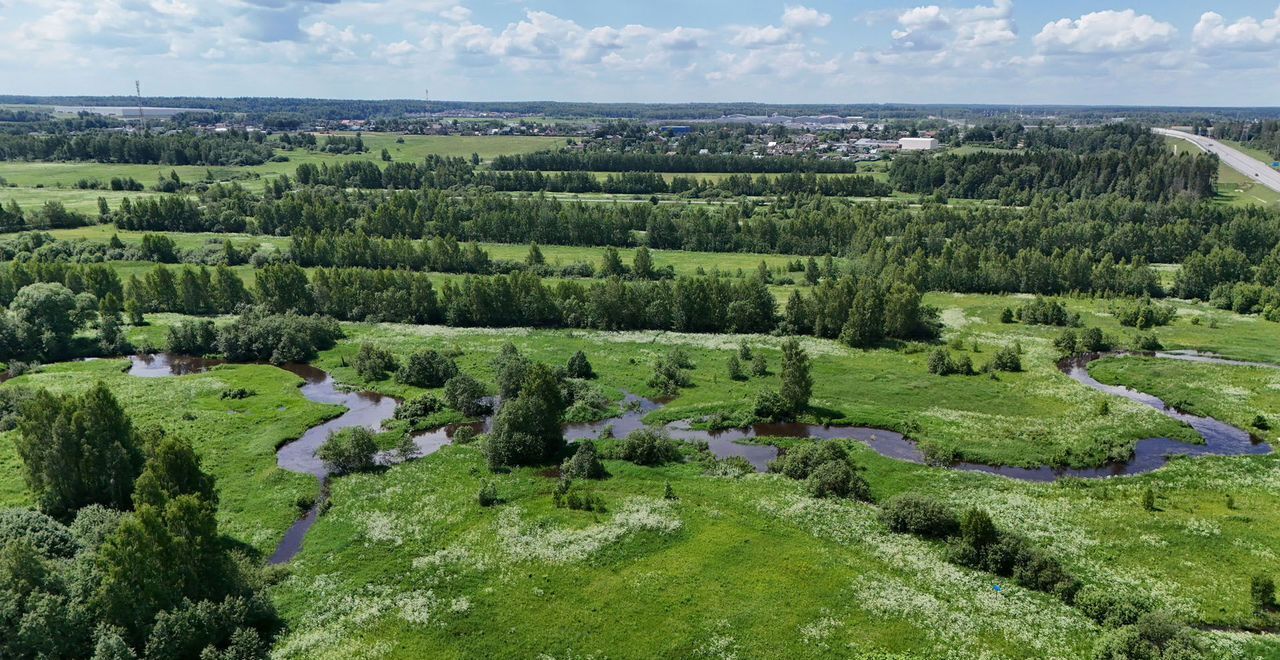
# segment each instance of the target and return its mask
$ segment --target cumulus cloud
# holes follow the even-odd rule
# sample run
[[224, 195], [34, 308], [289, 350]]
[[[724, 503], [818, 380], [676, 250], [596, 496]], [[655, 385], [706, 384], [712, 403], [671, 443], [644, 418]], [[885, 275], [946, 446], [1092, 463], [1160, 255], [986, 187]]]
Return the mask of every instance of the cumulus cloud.
[[1193, 29], [1192, 40], [1197, 48], [1209, 50], [1268, 50], [1280, 47], [1280, 7], [1277, 8], [1273, 16], [1260, 21], [1252, 17], [1245, 17], [1228, 24], [1222, 15], [1211, 11], [1203, 14]]
[[825, 27], [831, 23], [831, 16], [814, 9], [798, 5], [787, 5], [784, 9], [782, 20], [784, 27], [794, 30], [807, 30]]
[[[899, 53], [914, 53], [933, 54], [929, 61], [933, 64], [948, 62], [958, 65], [972, 65], [974, 58], [981, 59], [977, 52], [1012, 44], [1017, 41], [1017, 29], [1014, 21], [1012, 0], [994, 0], [993, 4], [962, 8], [946, 8], [936, 5], [920, 6], [902, 12], [896, 16], [897, 28], [891, 32], [893, 50]], [[878, 58], [884, 61], [904, 58], [885, 53]]]
[[1108, 10], [1088, 13], [1075, 20], [1065, 18], [1046, 24], [1033, 40], [1037, 49], [1043, 53], [1092, 55], [1159, 51], [1169, 48], [1177, 34], [1177, 30], [1172, 24], [1160, 21], [1149, 15], [1139, 14], [1130, 9], [1122, 11]]

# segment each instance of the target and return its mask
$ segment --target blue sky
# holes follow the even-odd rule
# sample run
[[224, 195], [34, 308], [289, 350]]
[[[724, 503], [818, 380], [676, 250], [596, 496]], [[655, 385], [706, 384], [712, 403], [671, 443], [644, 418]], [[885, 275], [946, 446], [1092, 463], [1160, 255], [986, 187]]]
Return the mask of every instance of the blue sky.
[[257, 95], [356, 98], [419, 98], [428, 87], [433, 99], [636, 101], [911, 102], [1215, 105], [1280, 105], [1280, 1], [1179, 0], [1175, 2], [1047, 2], [1036, 0], [977, 0], [930, 3], [725, 0], [187, 0], [0, 0], [0, 94], [130, 94], [135, 77], [143, 81], [143, 94], [219, 96]]

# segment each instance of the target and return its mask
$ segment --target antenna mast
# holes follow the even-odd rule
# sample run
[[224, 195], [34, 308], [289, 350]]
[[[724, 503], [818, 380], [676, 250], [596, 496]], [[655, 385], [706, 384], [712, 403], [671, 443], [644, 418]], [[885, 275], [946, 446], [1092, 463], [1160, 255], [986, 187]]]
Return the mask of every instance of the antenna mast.
[[145, 121], [143, 117], [142, 100], [140, 89], [140, 81], [135, 79], [135, 89], [138, 105], [138, 112], [140, 125], [142, 125], [145, 129]]

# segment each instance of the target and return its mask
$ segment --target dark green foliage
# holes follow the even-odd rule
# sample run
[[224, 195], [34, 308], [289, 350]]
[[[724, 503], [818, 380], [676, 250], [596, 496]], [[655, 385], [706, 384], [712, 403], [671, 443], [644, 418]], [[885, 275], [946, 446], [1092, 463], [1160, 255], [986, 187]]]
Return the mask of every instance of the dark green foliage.
[[412, 353], [396, 374], [396, 380], [401, 383], [427, 388], [436, 388], [441, 387], [450, 379], [457, 375], [459, 371], [457, 364], [453, 359], [438, 351], [427, 349]]
[[377, 445], [372, 431], [364, 427], [351, 427], [333, 433], [317, 451], [316, 456], [322, 460], [330, 471], [338, 475], [342, 475], [374, 469]]
[[445, 385], [445, 399], [449, 406], [468, 417], [477, 417], [489, 412], [489, 405], [484, 400], [486, 393], [483, 385], [478, 381], [466, 373], [461, 373], [448, 380]]
[[483, 507], [491, 507], [501, 502], [497, 490], [496, 484], [492, 481], [485, 481], [478, 492], [477, 497], [478, 504]]
[[1002, 310], [1000, 317], [1000, 322], [1003, 324], [1008, 324], [1013, 323], [1015, 319], [1013, 310], [1007, 307]]
[[761, 389], [757, 394], [753, 409], [755, 416], [763, 420], [776, 421], [783, 419], [791, 415], [786, 402], [778, 392], [771, 389]]
[[1112, 588], [1088, 586], [1081, 589], [1076, 595], [1072, 605], [1101, 625], [1108, 627], [1131, 625], [1137, 622], [1140, 617], [1153, 610], [1154, 604], [1149, 598], [1122, 593]]
[[815, 497], [834, 497], [870, 500], [870, 487], [860, 473], [861, 468], [854, 464], [846, 449], [839, 442], [827, 441], [798, 444], [790, 448], [769, 465], [769, 471], [783, 474], [789, 478], [805, 481], [808, 492]]
[[526, 376], [526, 372], [531, 363], [528, 359], [522, 356], [514, 345], [509, 342], [504, 344], [499, 353], [493, 360], [493, 365], [498, 394], [501, 399], [509, 399], [517, 396]]
[[1057, 595], [1069, 603], [1081, 586], [1079, 581], [1069, 574], [1058, 560], [1035, 547], [1024, 536], [999, 530], [986, 512], [975, 508], [967, 511], [960, 520], [960, 538], [950, 546], [950, 559], [957, 563], [1005, 577], [1010, 577], [1025, 587]]
[[1158, 351], [1163, 349], [1164, 347], [1155, 334], [1136, 334], [1133, 340], [1133, 349], [1140, 351]]
[[222, 392], [219, 398], [226, 400], [243, 400], [254, 396], [258, 393], [256, 391], [244, 388], [234, 388]]
[[1116, 301], [1111, 306], [1111, 310], [1121, 325], [1143, 330], [1158, 326], [1168, 325], [1176, 317], [1176, 308], [1171, 304], [1156, 304], [1148, 297], [1139, 299]]
[[991, 370], [1009, 372], [1020, 372], [1022, 369], [1021, 359], [1015, 346], [1004, 346], [997, 350], [988, 366]]
[[807, 410], [812, 391], [813, 381], [810, 371], [809, 358], [797, 339], [792, 338], [784, 342], [782, 349], [783, 353], [781, 374], [782, 384], [779, 393], [789, 415], [798, 415]]
[[491, 469], [511, 466], [544, 464], [558, 455], [565, 444], [560, 422], [566, 406], [561, 390], [559, 378], [552, 368], [538, 363], [529, 363], [523, 370], [523, 380], [518, 388], [516, 398], [504, 400], [494, 420], [493, 429], [486, 447], [488, 462]]
[[437, 396], [433, 394], [426, 394], [407, 401], [396, 408], [395, 419], [409, 420], [412, 424], [438, 413], [445, 408], [445, 403]]
[[1146, 511], [1156, 511], [1156, 499], [1155, 494], [1152, 488], [1148, 487], [1143, 491], [1142, 500], [1142, 508]]
[[352, 364], [359, 376], [366, 381], [377, 381], [384, 380], [397, 370], [398, 365], [394, 355], [384, 348], [364, 342], [360, 346]]
[[567, 508], [573, 510], [602, 513], [606, 513], [607, 509], [602, 498], [598, 494], [575, 487], [573, 480], [567, 477], [562, 477], [553, 492], [553, 503], [556, 508]]
[[67, 354], [71, 337], [82, 324], [83, 316], [77, 313], [78, 303], [76, 296], [69, 288], [57, 283], [36, 283], [21, 287], [10, 305], [13, 321], [10, 355], [31, 355], [46, 361], [61, 359]]
[[619, 448], [619, 454], [622, 459], [629, 461], [638, 465], [653, 466], [680, 460], [680, 451], [676, 441], [668, 437], [660, 431], [652, 428], [645, 428], [630, 433], [622, 442]]
[[104, 384], [98, 383], [79, 397], [58, 397], [42, 390], [26, 401], [18, 427], [19, 435], [15, 443], [24, 468], [24, 478], [42, 510], [59, 519], [70, 520], [80, 508], [94, 503], [121, 509], [129, 509], [134, 480], [141, 471], [144, 459], [137, 436], [122, 408]]
[[1079, 316], [1071, 313], [1061, 301], [1051, 299], [1047, 299], [1037, 296], [1033, 301], [1017, 308], [1013, 316], [1023, 324], [1036, 325], [1072, 326], [1079, 324]]
[[263, 360], [276, 364], [291, 362], [305, 362], [314, 358], [318, 351], [330, 349], [338, 339], [344, 336], [338, 324], [331, 318], [315, 316], [310, 317], [293, 314], [270, 314], [264, 308], [253, 307], [247, 309], [232, 323], [220, 328], [218, 344], [220, 351], [228, 360], [239, 362]]
[[881, 506], [880, 518], [890, 530], [899, 533], [907, 533], [928, 538], [947, 538], [959, 532], [959, 518], [949, 507], [933, 498], [912, 492], [907, 492], [892, 497]]
[[90, 505], [79, 510], [75, 519], [70, 527], [70, 531], [81, 548], [91, 551], [95, 550], [112, 535], [126, 513], [98, 505]]
[[1206, 657], [1206, 650], [1190, 628], [1170, 615], [1162, 612], [1151, 612], [1141, 616], [1135, 624], [1111, 629], [1104, 633], [1095, 645], [1092, 657], [1096, 660], [1183, 660]]
[[667, 481], [664, 486], [663, 500], [674, 501], [680, 499], [675, 493], [671, 483]]
[[767, 358], [762, 351], [756, 351], [751, 360], [751, 374], [755, 377], [765, 377], [769, 375], [769, 371]]
[[584, 352], [580, 350], [575, 352], [568, 362], [566, 370], [567, 376], [571, 378], [584, 379], [591, 379], [595, 377], [593, 369]]
[[47, 515], [28, 509], [11, 508], [0, 510], [0, 547], [20, 540], [31, 545], [33, 549], [43, 556], [53, 558], [68, 558], [74, 555], [80, 548], [78, 541], [69, 529]]
[[927, 367], [930, 373], [943, 376], [952, 375], [973, 375], [974, 371], [971, 359], [966, 353], [957, 358], [953, 358], [947, 348], [939, 347], [930, 354]]
[[731, 380], [738, 381], [747, 380], [747, 376], [744, 372], [740, 361], [737, 355], [733, 354], [728, 359], [726, 363], [727, 375]]
[[1262, 574], [1257, 574], [1250, 577], [1250, 601], [1255, 611], [1261, 612], [1276, 608], [1277, 605], [1275, 583], [1272, 577]]
[[167, 350], [171, 352], [186, 355], [201, 356], [216, 351], [218, 347], [218, 339], [216, 330], [213, 322], [208, 320], [183, 320], [169, 327], [167, 342]]
[[590, 440], [582, 440], [577, 443], [577, 447], [573, 456], [565, 460], [561, 467], [561, 473], [564, 477], [572, 479], [600, 479], [606, 477], [607, 473], [599, 458], [594, 442]]
[[667, 397], [677, 395], [680, 388], [693, 385], [687, 371], [694, 367], [686, 353], [678, 347], [669, 350], [666, 354], [655, 361], [653, 368], [654, 372], [647, 384]]
[[206, 502], [216, 505], [218, 500], [213, 478], [201, 469], [200, 460], [188, 440], [179, 436], [153, 433], [146, 443], [146, 462], [143, 470], [135, 482], [133, 495], [134, 507], [140, 507], [147, 504], [160, 507], [167, 501], [182, 495], [194, 495]]
[[464, 425], [458, 427], [453, 431], [452, 442], [458, 445], [464, 445], [468, 444], [476, 439], [476, 431], [470, 426]]
[[1271, 429], [1271, 424], [1265, 416], [1260, 414], [1255, 416], [1251, 424], [1254, 428], [1265, 431]]

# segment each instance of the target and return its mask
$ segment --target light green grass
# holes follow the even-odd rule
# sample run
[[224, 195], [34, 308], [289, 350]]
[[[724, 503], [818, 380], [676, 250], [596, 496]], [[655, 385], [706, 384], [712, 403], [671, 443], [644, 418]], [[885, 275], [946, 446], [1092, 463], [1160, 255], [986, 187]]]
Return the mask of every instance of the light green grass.
[[[308, 402], [299, 392], [300, 378], [274, 367], [254, 365], [220, 367], [208, 373], [170, 378], [142, 378], [126, 375], [127, 360], [100, 360], [53, 365], [6, 383], [2, 387], [40, 387], [67, 393], [81, 392], [99, 380], [107, 384], [139, 427], [158, 426], [189, 438], [202, 458], [204, 468], [217, 479], [219, 498], [219, 521], [223, 532], [269, 555], [298, 514], [294, 502], [300, 495], [316, 493], [314, 478], [277, 469], [274, 453], [278, 446], [301, 435], [305, 429], [341, 412], [341, 408]], [[14, 431], [0, 435], [0, 506], [29, 504], [30, 496], [22, 484], [14, 444]], [[220, 394], [234, 388], [246, 388], [256, 393], [246, 399], [223, 399]]]
[[[1157, 396], [1170, 405], [1193, 414], [1212, 417], [1246, 430], [1274, 444], [1280, 444], [1280, 369], [1193, 363], [1138, 357], [1125, 357], [1100, 361], [1090, 365], [1090, 373], [1104, 383], [1126, 385]], [[1260, 417], [1267, 429], [1254, 426]]]
[[48, 201], [55, 201], [64, 205], [67, 209], [83, 213], [96, 218], [98, 211], [98, 198], [105, 198], [112, 209], [116, 208], [122, 199], [128, 198], [133, 199], [152, 195], [156, 193], [100, 190], [85, 190], [70, 188], [61, 189], [57, 188], [0, 187], [0, 204], [7, 204], [11, 201], [16, 202], [25, 211], [35, 211]]

